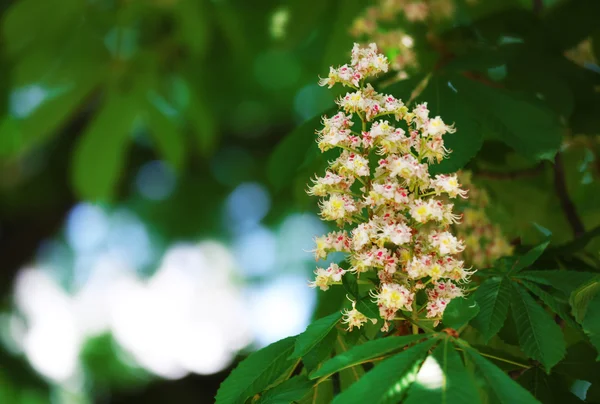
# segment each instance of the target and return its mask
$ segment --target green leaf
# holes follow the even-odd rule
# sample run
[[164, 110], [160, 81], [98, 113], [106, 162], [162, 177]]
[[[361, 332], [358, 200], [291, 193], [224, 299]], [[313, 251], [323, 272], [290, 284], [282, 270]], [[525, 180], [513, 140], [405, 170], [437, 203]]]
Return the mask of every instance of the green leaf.
[[101, 74], [96, 70], [90, 70], [73, 79], [73, 81], [65, 91], [61, 91], [48, 98], [28, 115], [22, 119], [15, 119], [19, 132], [19, 136], [20, 140], [17, 146], [11, 151], [14, 153], [22, 152], [35, 145], [43, 143], [58, 133], [58, 130], [77, 109], [96, 87], [102, 79]]
[[316, 145], [316, 137], [315, 132], [319, 126], [323, 115], [329, 116], [335, 114], [336, 108], [331, 108], [323, 113], [308, 120], [296, 128], [293, 132], [288, 135], [276, 146], [267, 163], [267, 175], [269, 182], [273, 185], [276, 190], [279, 190], [294, 177], [298, 169], [307, 159], [309, 155], [313, 156], [319, 154], [320, 152]]
[[526, 268], [532, 265], [542, 254], [550, 243], [550, 240], [549, 240], [533, 248], [523, 255], [518, 257], [515, 262], [510, 272], [508, 272], [512, 274], [517, 273]]
[[[365, 372], [362, 366], [359, 364], [357, 365], [343, 369], [339, 372], [340, 386], [340, 390], [343, 391], [350, 387], [354, 383], [364, 376]], [[343, 335], [339, 334], [336, 343], [336, 353], [338, 356], [346, 353], [350, 348], [348, 339]]]
[[541, 299], [552, 311], [558, 315], [570, 326], [575, 329], [579, 329], [578, 325], [569, 313], [569, 305], [560, 301], [555, 297], [542, 289], [535, 284], [525, 280], [521, 280], [520, 283]]
[[323, 364], [320, 369], [310, 374], [311, 379], [327, 376], [347, 368], [373, 360], [401, 349], [411, 343], [421, 339], [430, 337], [430, 335], [410, 335], [394, 337], [389, 337], [366, 342], [362, 345], [356, 346], [346, 352], [331, 359]]
[[183, 44], [184, 42], [194, 55], [204, 55], [210, 43], [211, 24], [212, 20], [209, 9], [210, 5], [207, 0], [199, 0], [195, 1], [186, 1], [176, 2], [174, 8], [178, 22], [177, 26], [179, 30], [179, 35]]
[[294, 337], [289, 337], [272, 344], [252, 354], [238, 365], [221, 385], [216, 396], [216, 404], [232, 404], [243, 403], [250, 397], [268, 388], [282, 376], [290, 373], [298, 364], [298, 360], [287, 359], [293, 350], [296, 338]]
[[553, 373], [561, 374], [576, 379], [585, 380], [591, 383], [600, 383], [600, 363], [595, 360], [596, 355], [594, 349], [585, 341], [581, 341], [571, 346], [567, 350], [567, 356], [553, 369]]
[[569, 295], [582, 284], [594, 278], [597, 274], [589, 272], [558, 270], [533, 270], [529, 271], [524, 271], [519, 273], [518, 277], [524, 279], [550, 286]]
[[303, 355], [302, 361], [306, 368], [308, 372], [310, 372], [317, 368], [324, 360], [329, 359], [331, 353], [338, 337], [338, 331], [334, 326], [329, 332], [326, 336], [313, 347], [310, 351]]
[[260, 397], [256, 404], [273, 404], [290, 403], [301, 400], [313, 387], [314, 383], [306, 378], [306, 376], [296, 376], [268, 390]]
[[340, 320], [342, 316], [341, 312], [338, 311], [330, 315], [315, 321], [309, 325], [305, 331], [297, 337], [294, 351], [290, 357], [290, 359], [295, 358], [299, 358], [305, 355], [324, 339]]
[[492, 137], [502, 141], [524, 156], [534, 160], [552, 159], [559, 148], [564, 130], [555, 114], [547, 107], [536, 100], [519, 97], [508, 91], [498, 88], [494, 88], [458, 75], [452, 77], [451, 83], [461, 97], [463, 108], [472, 116], [477, 117]]
[[507, 375], [500, 369], [492, 363], [484, 358], [475, 350], [467, 346], [463, 345], [465, 350], [469, 355], [479, 370], [480, 375], [485, 379], [496, 401], [502, 404], [533, 404], [538, 402], [531, 394]]
[[328, 15], [329, 24], [326, 24], [329, 29], [329, 35], [326, 41], [325, 53], [321, 59], [322, 63], [322, 69], [327, 72], [330, 65], [340, 65], [348, 62], [350, 55], [349, 51], [352, 47], [354, 39], [348, 35], [348, 28], [362, 9], [366, 7], [366, 3], [359, 0], [338, 0], [333, 2], [337, 8]]
[[134, 122], [138, 114], [138, 103], [133, 96], [115, 95], [108, 99], [98, 114], [86, 129], [76, 146], [73, 158], [72, 175], [73, 186], [81, 198], [88, 200], [111, 200], [115, 187], [123, 169], [131, 133], [134, 127]]
[[582, 324], [584, 330], [589, 337], [592, 344], [596, 349], [599, 354], [596, 359], [596, 360], [600, 361], [600, 294], [596, 294], [589, 303]]
[[372, 402], [380, 402], [389, 401], [396, 402], [400, 401], [402, 396], [413, 381], [418, 368], [424, 359], [429, 349], [438, 342], [434, 338], [414, 346], [385, 360], [376, 366], [357, 382], [353, 384], [350, 388], [334, 398], [333, 404], [351, 404], [355, 403], [360, 404]]
[[513, 314], [519, 337], [519, 342], [523, 351], [527, 356], [540, 362], [546, 368], [547, 372], [563, 358], [566, 352], [565, 341], [560, 327], [556, 324], [551, 316], [540, 306], [535, 301], [524, 288], [517, 284], [512, 285], [511, 303]]
[[504, 278], [490, 278], [483, 282], [474, 293], [474, 299], [478, 304], [480, 309], [478, 314], [472, 321], [472, 325], [479, 330], [486, 341], [487, 341], [497, 333], [505, 322], [508, 311], [510, 296], [510, 280]]
[[595, 278], [591, 279], [573, 291], [570, 297], [569, 302], [572, 308], [573, 314], [575, 318], [578, 322], [582, 322], [590, 302], [594, 297], [600, 293], [600, 276], [596, 276]]
[[198, 147], [201, 153], [205, 154], [205, 155], [212, 151], [215, 145], [218, 132], [218, 123], [215, 118], [215, 114], [207, 101], [204, 99], [196, 92], [190, 96], [190, 107], [187, 113], [187, 118], [191, 125], [193, 134], [196, 138]]
[[376, 324], [380, 322], [380, 317], [379, 312], [378, 305], [368, 298], [364, 298], [356, 303], [356, 309], [369, 318], [377, 320]]
[[477, 116], [466, 109], [461, 95], [453, 90], [448, 77], [435, 75], [431, 78], [426, 87], [416, 101], [421, 102], [427, 102], [431, 116], [441, 116], [443, 120], [449, 124], [453, 123], [456, 128], [456, 133], [444, 135], [445, 147], [453, 151], [448, 157], [439, 164], [430, 165], [431, 174], [449, 173], [454, 172], [463, 167], [477, 154], [483, 144], [482, 129], [482, 123], [478, 120]]
[[479, 313], [480, 309], [474, 297], [471, 296], [467, 298], [460, 297], [452, 299], [444, 311], [443, 316], [443, 322], [446, 326], [454, 329], [458, 329], [467, 324]]
[[302, 399], [298, 401], [298, 404], [329, 404], [333, 399], [333, 382], [330, 378], [315, 385]]
[[594, 30], [598, 28], [597, 21], [597, 16], [600, 15], [600, 3], [595, 0], [570, 0], [560, 2], [550, 9], [543, 21], [543, 39], [544, 43], [550, 44], [558, 51], [564, 51], [576, 46], [582, 41], [591, 35]]
[[569, 391], [569, 387], [566, 381], [562, 381], [556, 374], [549, 375], [545, 374], [541, 368], [535, 367], [525, 371], [518, 381], [521, 385], [529, 390], [535, 398], [544, 403], [568, 404], [581, 403], [583, 402], [575, 396]]
[[466, 369], [460, 356], [446, 337], [424, 362], [413, 384], [409, 390], [408, 395], [404, 403], [409, 404], [440, 403], [444, 404], [465, 403], [477, 403], [481, 402], [477, 389], [472, 378]]
[[355, 299], [359, 299], [359, 291], [358, 286], [357, 279], [355, 275], [351, 273], [346, 273], [342, 278], [342, 283], [346, 291]]
[[185, 147], [185, 140], [176, 122], [175, 122], [152, 105], [148, 105], [146, 109], [146, 122], [149, 130], [156, 144], [156, 147], [164, 159], [171, 165], [173, 169], [178, 170], [182, 168], [186, 152]]

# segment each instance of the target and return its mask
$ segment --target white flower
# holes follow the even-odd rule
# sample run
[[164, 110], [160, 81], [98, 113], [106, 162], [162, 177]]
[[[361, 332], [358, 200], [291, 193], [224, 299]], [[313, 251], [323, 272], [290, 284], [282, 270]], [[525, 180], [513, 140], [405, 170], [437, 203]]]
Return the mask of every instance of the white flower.
[[436, 175], [435, 179], [431, 180], [431, 189], [432, 187], [438, 196], [443, 192], [447, 193], [452, 198], [459, 196], [465, 199], [467, 195], [467, 191], [461, 189], [457, 179], [457, 177], [454, 173], [454, 175]]
[[435, 232], [429, 236], [429, 241], [432, 247], [442, 256], [450, 254], [456, 254], [464, 250], [464, 245], [462, 241], [460, 241], [450, 233], [447, 231], [442, 232]]
[[386, 283], [381, 285], [379, 292], [374, 295], [377, 304], [384, 307], [395, 311], [400, 310], [412, 311], [412, 303], [414, 299], [414, 293], [410, 292], [405, 286], [393, 283]]
[[352, 310], [346, 310], [343, 312], [342, 323], [347, 324], [348, 326], [347, 331], [352, 331], [354, 327], [358, 328], [360, 329], [367, 321], [371, 321], [374, 325], [377, 321], [376, 319], [371, 319], [367, 317], [356, 309], [356, 301], [350, 300], [352, 303]]
[[441, 136], [447, 133], [454, 133], [455, 129], [451, 126], [446, 125], [438, 115], [434, 118], [429, 120], [427, 123], [426, 134], [433, 136]]
[[325, 200], [320, 203], [321, 215], [325, 220], [338, 220], [349, 219], [353, 213], [357, 211], [358, 209], [354, 200], [348, 196], [337, 194], [332, 194], [329, 199]]

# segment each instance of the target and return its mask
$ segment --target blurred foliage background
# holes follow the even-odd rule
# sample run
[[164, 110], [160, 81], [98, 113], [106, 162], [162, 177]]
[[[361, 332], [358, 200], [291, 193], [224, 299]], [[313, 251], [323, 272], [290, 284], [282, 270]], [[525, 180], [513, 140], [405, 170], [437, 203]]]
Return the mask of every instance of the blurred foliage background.
[[[305, 285], [312, 272], [311, 238], [327, 229], [316, 217], [315, 203], [303, 194], [308, 178], [325, 163], [313, 141], [319, 117], [334, 105], [333, 93], [317, 86], [317, 75], [325, 76], [330, 65], [344, 64], [354, 41], [375, 40], [389, 30], [402, 29], [401, 36], [379, 39], [391, 59], [400, 58], [402, 77], [385, 77], [393, 94], [407, 100], [424, 77], [430, 77], [421, 97], [431, 101], [433, 113], [457, 124], [458, 132], [450, 141], [455, 153], [446, 171], [466, 167], [473, 172], [473, 183], [489, 192], [488, 214], [517, 249], [537, 242], [540, 236], [533, 223], [551, 230], [557, 246], [585, 238], [584, 248], [561, 258], [562, 264], [598, 272], [600, 209], [600, 146], [597, 135], [600, 131], [600, 30], [597, 24], [600, 2], [579, 0], [410, 1], [310, 0], [271, 1], [203, 0], [24, 0], [0, 2], [2, 46], [0, 57], [0, 291], [2, 295], [0, 390], [1, 403], [118, 403], [209, 402], [238, 355], [303, 330], [313, 314], [317, 295]], [[398, 12], [373, 29], [368, 24], [369, 7], [396, 3], [408, 8], [425, 3], [425, 18]]]

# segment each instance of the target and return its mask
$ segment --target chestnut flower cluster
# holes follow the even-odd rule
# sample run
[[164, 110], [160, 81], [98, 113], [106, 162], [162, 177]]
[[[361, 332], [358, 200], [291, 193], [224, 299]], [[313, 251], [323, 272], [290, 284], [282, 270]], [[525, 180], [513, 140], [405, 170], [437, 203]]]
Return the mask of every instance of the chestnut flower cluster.
[[[334, 264], [315, 270], [316, 279], [309, 285], [326, 290], [333, 284], [339, 284], [348, 270], [360, 277], [361, 273], [376, 272], [379, 283], [370, 293], [384, 322], [383, 330], [389, 329], [389, 322], [399, 316], [399, 311], [418, 313], [423, 310], [428, 318], [439, 319], [450, 300], [463, 294], [460, 284], [466, 282], [472, 274], [456, 256], [465, 249], [464, 242], [452, 234], [450, 226], [459, 222], [460, 216], [453, 213], [453, 205], [450, 200], [457, 197], [466, 198], [466, 191], [460, 188], [456, 175], [430, 175], [428, 165], [441, 162], [450, 152], [444, 145], [443, 135], [455, 132], [453, 126], [445, 124], [439, 116], [431, 117], [425, 102], [410, 110], [395, 96], [378, 93], [365, 79], [388, 70], [388, 59], [378, 52], [375, 43], [363, 49], [355, 43], [350, 64], [330, 69], [329, 76], [319, 82], [330, 87], [339, 83], [352, 90], [337, 100], [340, 111], [332, 117], [323, 117], [323, 128], [317, 132], [319, 148], [323, 151], [335, 148], [342, 149], [339, 157], [330, 162], [324, 176], [313, 179], [308, 193], [322, 198], [319, 204], [322, 219], [335, 222], [340, 230], [316, 238], [315, 258], [326, 259], [331, 252], [343, 252], [348, 254], [349, 270]], [[344, 320], [350, 330], [354, 327], [360, 328], [369, 319], [354, 307], [344, 313]], [[418, 308], [415, 295], [420, 289], [427, 298], [427, 303]]]

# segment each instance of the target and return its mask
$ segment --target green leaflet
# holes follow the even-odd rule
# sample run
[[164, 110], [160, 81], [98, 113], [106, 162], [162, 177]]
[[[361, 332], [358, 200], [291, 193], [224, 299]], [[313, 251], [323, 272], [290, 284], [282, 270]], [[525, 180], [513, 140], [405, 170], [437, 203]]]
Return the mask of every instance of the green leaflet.
[[432, 164], [429, 171], [433, 174], [448, 173], [454, 172], [463, 167], [477, 154], [483, 144], [482, 129], [482, 124], [472, 112], [467, 108], [460, 92], [455, 92], [450, 83], [451, 78], [443, 75], [434, 75], [429, 81], [426, 87], [416, 101], [421, 102], [427, 102], [432, 116], [442, 116], [445, 122], [454, 124], [456, 128], [456, 133], [446, 134], [444, 138], [445, 146], [452, 151], [448, 158], [443, 160], [440, 164]]
[[481, 402], [479, 394], [473, 380], [464, 365], [460, 356], [447, 337], [440, 344], [424, 362], [414, 382], [408, 391], [408, 395], [404, 403], [409, 404], [439, 403], [443, 404], [466, 403], [476, 404]]
[[327, 379], [318, 384], [314, 385], [310, 391], [306, 393], [304, 397], [298, 401], [298, 404], [329, 404], [333, 399], [333, 382], [331, 379]]
[[571, 404], [584, 403], [581, 400], [569, 391], [567, 383], [554, 374], [548, 376], [541, 368], [535, 367], [526, 371], [518, 380], [519, 384], [528, 389], [535, 398], [544, 403]]
[[319, 378], [333, 374], [342, 370], [359, 364], [364, 363], [401, 349], [412, 342], [431, 337], [431, 335], [422, 335], [411, 335], [395, 337], [391, 337], [369, 341], [361, 345], [354, 347], [343, 354], [335, 357], [326, 362], [316, 371], [310, 374], [311, 379]]
[[530, 357], [542, 363], [547, 372], [563, 358], [566, 352], [565, 341], [560, 327], [556, 324], [551, 316], [539, 305], [535, 301], [524, 288], [517, 284], [512, 284], [511, 303], [513, 314], [519, 337], [519, 343], [522, 348], [524, 353]]
[[513, 274], [517, 273], [526, 268], [530, 266], [540, 257], [547, 247], [550, 242], [549, 240], [531, 249], [523, 255], [518, 257], [515, 262], [509, 273]]
[[250, 397], [266, 389], [283, 376], [289, 374], [298, 363], [298, 360], [288, 358], [294, 348], [296, 337], [289, 337], [272, 344], [252, 354], [238, 365], [221, 385], [216, 396], [216, 404], [232, 404], [243, 403]]
[[186, 152], [184, 136], [176, 122], [175, 122], [161, 111], [150, 103], [147, 103], [145, 113], [145, 122], [155, 142], [157, 148], [163, 159], [169, 163], [174, 169], [179, 170], [183, 167]]
[[[360, 364], [347, 368], [343, 369], [339, 371], [340, 386], [340, 390], [343, 391], [350, 387], [353, 383], [357, 382], [360, 378], [364, 376], [365, 372], [362, 366]], [[340, 334], [337, 338], [336, 345], [336, 355], [344, 355], [351, 347], [348, 346], [348, 340], [345, 336]]]
[[589, 304], [594, 298], [594, 297], [600, 293], [600, 276], [596, 276], [576, 289], [570, 296], [569, 302], [572, 308], [573, 314], [575, 318], [578, 322], [582, 322], [584, 318]]
[[315, 143], [315, 131], [319, 126], [323, 115], [330, 116], [335, 114], [336, 108], [331, 108], [303, 123], [287, 136], [279, 143], [270, 157], [267, 165], [268, 173], [268, 178], [271, 184], [278, 190], [282, 189], [287, 182], [294, 177], [299, 168], [309, 160], [315, 158], [324, 159]]
[[597, 276], [595, 273], [587, 272], [560, 270], [531, 270], [518, 273], [519, 278], [528, 280], [553, 287], [569, 295], [582, 284]]
[[564, 128], [558, 119], [549, 108], [532, 98], [524, 98], [504, 89], [494, 88], [458, 75], [451, 77], [451, 83], [463, 101], [463, 105], [467, 107], [471, 116], [477, 116], [483, 126], [492, 137], [502, 141], [524, 156], [532, 160], [551, 159], [559, 148]]
[[578, 329], [578, 325], [569, 313], [569, 305], [560, 301], [554, 296], [544, 290], [533, 283], [525, 280], [521, 280], [520, 283], [541, 299], [551, 310], [562, 318], [567, 324], [575, 329]]
[[427, 351], [438, 341], [434, 339], [430, 339], [408, 349], [385, 360], [377, 365], [363, 377], [348, 389], [333, 399], [333, 404], [361, 404], [373, 402], [399, 402], [407, 389], [414, 380], [419, 367], [425, 358]]
[[461, 297], [453, 299], [448, 305], [444, 311], [443, 316], [443, 324], [448, 327], [455, 329], [458, 329], [467, 324], [479, 313], [480, 309], [478, 304], [472, 295], [467, 298]]
[[596, 294], [590, 302], [589, 302], [587, 310], [583, 319], [582, 325], [584, 330], [589, 337], [592, 344], [596, 349], [598, 353], [596, 360], [600, 360], [600, 294]]
[[337, 339], [339, 338], [338, 331], [336, 328], [332, 328], [326, 336], [315, 345], [312, 349], [302, 356], [302, 361], [306, 369], [309, 373], [318, 367], [324, 360], [329, 359]]
[[113, 94], [90, 124], [77, 144], [73, 157], [72, 182], [79, 196], [85, 199], [94, 201], [111, 199], [125, 162], [126, 153], [134, 123], [137, 116], [139, 103], [133, 95], [124, 96], [119, 94]]
[[463, 345], [465, 350], [469, 355], [477, 367], [481, 375], [486, 381], [495, 399], [502, 404], [532, 404], [538, 402], [530, 393], [518, 384], [500, 369], [492, 363], [483, 357], [475, 350], [467, 346]]
[[289, 403], [301, 400], [313, 387], [314, 383], [306, 378], [306, 376], [296, 376], [288, 380], [265, 392], [256, 403], [259, 404], [272, 404]]
[[510, 294], [510, 281], [503, 277], [501, 278], [491, 278], [484, 281], [474, 293], [474, 299], [479, 305], [480, 310], [476, 317], [472, 321], [472, 325], [480, 331], [486, 341], [487, 341], [497, 333], [505, 322], [508, 311]]
[[325, 338], [342, 317], [341, 312], [338, 311], [330, 315], [315, 321], [309, 325], [305, 331], [297, 337], [295, 347], [290, 359], [302, 357], [310, 351]]

